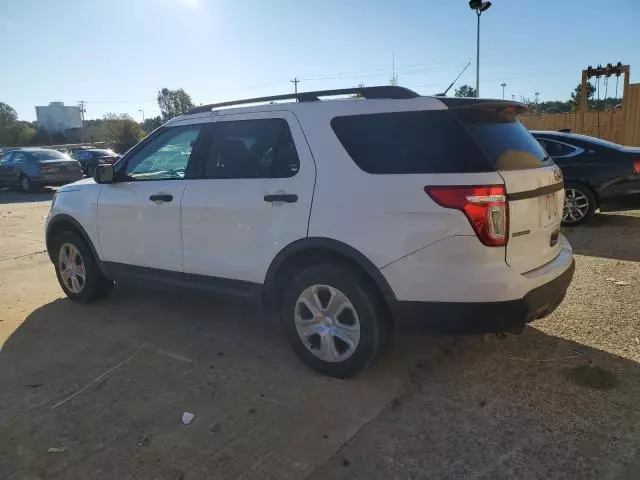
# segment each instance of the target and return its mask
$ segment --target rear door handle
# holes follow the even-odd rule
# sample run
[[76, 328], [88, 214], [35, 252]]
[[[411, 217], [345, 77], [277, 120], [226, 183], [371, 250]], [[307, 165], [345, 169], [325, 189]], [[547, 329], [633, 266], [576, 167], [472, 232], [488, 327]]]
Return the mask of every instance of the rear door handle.
[[173, 199], [173, 195], [167, 194], [154, 194], [149, 197], [149, 201], [150, 200], [154, 202], [171, 202]]
[[298, 198], [297, 194], [273, 194], [271, 195], [269, 194], [264, 196], [264, 201], [269, 202], [276, 202], [293, 203], [297, 202]]

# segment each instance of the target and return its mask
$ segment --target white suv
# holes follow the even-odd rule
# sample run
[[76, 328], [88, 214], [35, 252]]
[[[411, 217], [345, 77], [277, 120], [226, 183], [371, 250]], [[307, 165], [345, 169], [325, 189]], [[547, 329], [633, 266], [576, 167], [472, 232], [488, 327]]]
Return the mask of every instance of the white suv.
[[[373, 87], [285, 95], [202, 106], [171, 120], [143, 140], [114, 165], [100, 165], [94, 177], [62, 187], [55, 196], [47, 222], [46, 245], [63, 290], [75, 302], [89, 302], [110, 294], [115, 280], [194, 287], [261, 297], [270, 310], [278, 313], [293, 348], [305, 363], [324, 374], [340, 377], [352, 376], [364, 368], [382, 351], [392, 333], [394, 321], [417, 316], [428, 326], [459, 326], [476, 331], [505, 331], [547, 315], [560, 303], [572, 279], [574, 264], [570, 245], [559, 232], [563, 201], [563, 176], [536, 141], [514, 117], [523, 105], [504, 101], [423, 97], [402, 87]], [[355, 98], [319, 100], [332, 95], [351, 95]]]

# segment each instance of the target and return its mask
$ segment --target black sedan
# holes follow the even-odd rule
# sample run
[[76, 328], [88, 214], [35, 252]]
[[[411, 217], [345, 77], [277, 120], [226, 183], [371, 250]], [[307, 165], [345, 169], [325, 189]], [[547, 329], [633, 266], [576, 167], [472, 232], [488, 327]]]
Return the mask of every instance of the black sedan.
[[564, 225], [576, 225], [587, 219], [598, 208], [602, 211], [608, 211], [629, 208], [640, 208], [640, 148], [623, 146], [596, 138], [577, 134], [549, 131], [531, 131], [533, 135], [553, 159], [563, 172], [565, 184], [565, 201], [562, 220]]
[[96, 166], [101, 163], [115, 163], [120, 156], [112, 150], [108, 149], [87, 148], [85, 149], [77, 150], [72, 154], [72, 158], [76, 159], [81, 164], [84, 174], [92, 177]]

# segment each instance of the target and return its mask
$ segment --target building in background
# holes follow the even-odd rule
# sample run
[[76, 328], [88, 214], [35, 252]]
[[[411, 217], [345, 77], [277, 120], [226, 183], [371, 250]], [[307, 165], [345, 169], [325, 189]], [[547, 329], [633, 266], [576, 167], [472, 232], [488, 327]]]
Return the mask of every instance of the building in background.
[[50, 102], [48, 106], [35, 106], [38, 127], [43, 129], [50, 134], [56, 132], [63, 133], [67, 138], [76, 137], [81, 134], [82, 128], [82, 118], [79, 106], [65, 106], [63, 102]]

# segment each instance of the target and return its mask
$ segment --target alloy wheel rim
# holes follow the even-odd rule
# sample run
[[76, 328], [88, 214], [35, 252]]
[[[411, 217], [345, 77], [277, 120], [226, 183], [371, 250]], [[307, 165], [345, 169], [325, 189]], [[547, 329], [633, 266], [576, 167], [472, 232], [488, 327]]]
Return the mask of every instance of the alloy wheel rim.
[[589, 200], [587, 196], [579, 190], [570, 188], [565, 190], [565, 198], [563, 210], [563, 222], [572, 223], [582, 220], [587, 214], [589, 207]]
[[27, 191], [30, 187], [30, 181], [28, 177], [23, 177], [21, 181], [22, 188]]
[[66, 288], [74, 294], [79, 294], [83, 289], [85, 285], [86, 275], [85, 265], [81, 254], [76, 246], [70, 243], [64, 243], [60, 248], [58, 259], [58, 266], [61, 278]]
[[354, 306], [345, 294], [334, 287], [326, 285], [312, 285], [303, 291], [297, 299], [295, 309], [295, 326], [299, 337], [307, 349], [316, 357], [326, 362], [334, 363], [343, 361], [350, 357], [357, 349], [360, 339], [360, 322]]

